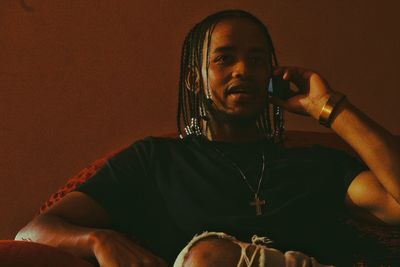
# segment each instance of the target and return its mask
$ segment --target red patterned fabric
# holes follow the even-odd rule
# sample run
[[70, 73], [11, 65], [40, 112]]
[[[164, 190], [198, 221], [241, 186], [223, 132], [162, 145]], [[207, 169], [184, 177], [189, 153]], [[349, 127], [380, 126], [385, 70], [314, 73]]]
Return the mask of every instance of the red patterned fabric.
[[116, 154], [124, 148], [121, 148], [116, 150], [109, 153], [93, 162], [85, 168], [80, 171], [75, 175], [67, 180], [67, 183], [58, 189], [58, 191], [52, 194], [48, 200], [41, 206], [37, 214], [38, 215], [42, 213], [62, 198], [68, 193], [72, 191], [79, 185], [83, 183], [93, 175], [106, 161], [109, 158]]
[[5, 267], [77, 267], [95, 267], [92, 264], [73, 255], [56, 248], [41, 244], [31, 242], [8, 240], [0, 240], [0, 266]]

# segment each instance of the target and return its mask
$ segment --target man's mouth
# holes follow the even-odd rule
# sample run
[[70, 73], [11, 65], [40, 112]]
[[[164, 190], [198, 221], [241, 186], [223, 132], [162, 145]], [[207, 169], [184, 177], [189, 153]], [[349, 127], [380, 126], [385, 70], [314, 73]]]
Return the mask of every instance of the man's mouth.
[[254, 93], [255, 91], [255, 89], [249, 87], [243, 86], [232, 86], [234, 87], [230, 87], [227, 91], [227, 95], [236, 94], [242, 94], [249, 95]]

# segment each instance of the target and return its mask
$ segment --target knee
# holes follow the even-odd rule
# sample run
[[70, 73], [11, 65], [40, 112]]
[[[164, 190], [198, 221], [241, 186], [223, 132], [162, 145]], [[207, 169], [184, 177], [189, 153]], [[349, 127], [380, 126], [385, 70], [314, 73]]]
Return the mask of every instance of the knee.
[[222, 239], [213, 237], [211, 238], [205, 239], [198, 242], [190, 249], [184, 260], [183, 267], [195, 267], [206, 266], [210, 267], [231, 266], [236, 266], [240, 257], [240, 248], [238, 245], [227, 239]]

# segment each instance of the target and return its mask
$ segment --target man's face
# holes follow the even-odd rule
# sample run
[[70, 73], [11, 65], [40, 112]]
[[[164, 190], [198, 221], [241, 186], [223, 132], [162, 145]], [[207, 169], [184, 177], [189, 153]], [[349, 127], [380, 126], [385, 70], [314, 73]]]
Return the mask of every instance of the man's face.
[[[271, 74], [271, 65], [270, 52], [267, 47], [267, 42], [260, 28], [250, 20], [242, 18], [231, 18], [220, 21], [216, 26], [211, 37], [211, 42], [209, 50], [209, 60], [208, 79], [212, 103], [211, 112], [219, 114], [232, 119], [255, 119], [266, 105], [267, 97], [267, 86], [269, 78]], [[204, 42], [202, 72], [204, 88], [207, 88], [206, 59], [206, 41]]]

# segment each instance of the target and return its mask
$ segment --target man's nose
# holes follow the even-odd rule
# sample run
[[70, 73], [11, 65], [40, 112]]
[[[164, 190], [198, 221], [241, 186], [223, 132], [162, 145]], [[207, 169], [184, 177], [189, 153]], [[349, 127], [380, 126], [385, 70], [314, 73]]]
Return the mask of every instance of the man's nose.
[[251, 71], [249, 63], [244, 60], [238, 60], [234, 66], [233, 68], [232, 75], [233, 78], [244, 78], [250, 76], [251, 72]]

